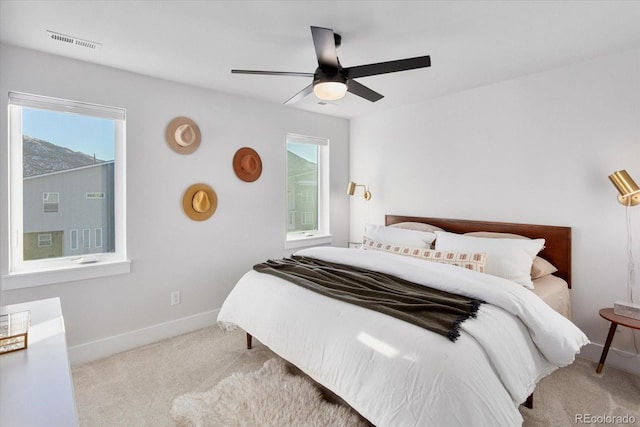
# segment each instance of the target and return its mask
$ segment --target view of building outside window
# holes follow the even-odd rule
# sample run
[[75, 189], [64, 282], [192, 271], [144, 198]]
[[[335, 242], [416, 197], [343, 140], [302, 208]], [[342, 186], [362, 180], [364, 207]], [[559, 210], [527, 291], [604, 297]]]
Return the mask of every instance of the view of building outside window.
[[114, 120], [40, 109], [22, 107], [23, 171], [23, 261], [115, 251], [114, 206], [114, 174], [115, 124]]
[[288, 211], [288, 233], [302, 233], [318, 231], [318, 203], [319, 149], [318, 145], [311, 143], [301, 143], [287, 141], [287, 189]]

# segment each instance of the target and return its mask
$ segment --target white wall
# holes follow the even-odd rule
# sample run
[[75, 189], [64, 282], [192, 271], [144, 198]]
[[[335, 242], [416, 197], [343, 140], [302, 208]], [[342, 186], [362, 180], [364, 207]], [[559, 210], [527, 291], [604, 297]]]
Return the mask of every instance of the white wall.
[[[350, 179], [369, 185], [373, 196], [368, 204], [359, 196], [351, 199], [350, 240], [360, 240], [363, 222], [383, 223], [385, 213], [569, 226], [573, 228], [573, 283], [572, 298], [574, 321], [596, 344], [581, 352], [587, 358], [598, 358], [609, 324], [598, 316], [598, 310], [626, 297], [626, 275], [627, 267], [625, 207], [616, 202], [616, 191], [607, 178], [614, 170], [625, 169], [640, 183], [640, 50], [633, 50], [440, 98], [419, 104], [351, 120]], [[630, 209], [637, 266], [640, 250], [640, 206]], [[620, 327], [612, 346], [635, 353], [630, 329]], [[640, 358], [624, 359], [611, 352], [606, 362], [640, 372]], [[636, 286], [636, 301], [640, 303], [640, 286]], [[639, 346], [640, 333], [636, 333]]]
[[[0, 292], [3, 305], [56, 296], [61, 297], [72, 361], [81, 361], [214, 322], [217, 310], [238, 278], [254, 264], [270, 258], [289, 255], [283, 248], [286, 214], [285, 183], [285, 133], [290, 132], [330, 138], [331, 170], [331, 228], [334, 238], [333, 244], [346, 246], [348, 238], [348, 197], [345, 192], [348, 175], [348, 121], [310, 113], [147, 77], [122, 71], [0, 44], [0, 104], [7, 105], [7, 91], [18, 91], [127, 108], [127, 157], [128, 248], [132, 266], [130, 274], [91, 280]], [[205, 222], [195, 222], [185, 217], [181, 207], [182, 196], [187, 187], [196, 182], [209, 183], [218, 195], [218, 207], [213, 217]], [[200, 126], [202, 142], [198, 150], [190, 155], [178, 155], [167, 146], [164, 136], [166, 126], [175, 116], [189, 116]], [[232, 158], [237, 149], [244, 146], [253, 147], [262, 157], [263, 173], [258, 181], [249, 183], [239, 180], [232, 169]], [[7, 152], [1, 149], [2, 178], [0, 198], [4, 207], [7, 199]], [[7, 210], [1, 208], [2, 254], [6, 249]], [[173, 289], [182, 291], [182, 304], [170, 307], [170, 293]], [[0, 126], [2, 146], [7, 146], [7, 122], [2, 119]]]

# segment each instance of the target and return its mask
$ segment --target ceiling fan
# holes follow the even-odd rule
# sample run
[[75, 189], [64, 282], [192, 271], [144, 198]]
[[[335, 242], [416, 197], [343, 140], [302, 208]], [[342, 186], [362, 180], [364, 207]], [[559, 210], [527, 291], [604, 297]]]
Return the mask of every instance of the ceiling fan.
[[384, 97], [380, 94], [353, 79], [357, 78], [409, 70], [431, 66], [430, 56], [423, 56], [344, 68], [338, 60], [336, 49], [341, 43], [341, 36], [330, 29], [311, 26], [311, 32], [318, 62], [318, 66], [314, 73], [270, 71], [244, 70], [232, 69], [231, 73], [244, 74], [285, 76], [312, 77], [314, 81], [284, 103], [291, 104], [304, 98], [312, 92], [320, 99], [325, 101], [338, 100], [345, 96], [347, 91], [375, 103]]

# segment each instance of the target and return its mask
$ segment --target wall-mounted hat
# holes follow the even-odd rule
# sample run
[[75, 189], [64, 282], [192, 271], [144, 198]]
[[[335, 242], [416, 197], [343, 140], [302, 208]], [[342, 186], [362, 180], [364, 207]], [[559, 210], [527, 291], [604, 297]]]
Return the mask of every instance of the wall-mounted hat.
[[217, 208], [217, 197], [215, 192], [208, 184], [198, 183], [190, 186], [185, 192], [183, 196], [183, 208], [186, 215], [190, 218], [197, 221], [202, 221], [211, 217]]
[[233, 159], [233, 167], [236, 174], [241, 180], [248, 182], [252, 182], [256, 180], [260, 177], [262, 170], [262, 164], [261, 159], [257, 152], [251, 148], [247, 147], [243, 147], [236, 152]]
[[175, 117], [168, 125], [166, 129], [166, 140], [170, 147], [175, 151], [182, 154], [189, 154], [194, 152], [199, 147], [201, 140], [201, 134], [198, 126], [194, 121], [186, 117]]

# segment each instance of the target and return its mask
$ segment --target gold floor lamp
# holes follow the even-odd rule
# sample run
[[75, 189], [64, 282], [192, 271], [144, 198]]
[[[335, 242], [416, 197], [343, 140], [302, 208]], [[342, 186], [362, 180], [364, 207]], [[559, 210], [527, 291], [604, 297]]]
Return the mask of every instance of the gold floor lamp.
[[627, 297], [630, 303], [634, 303], [634, 298], [633, 294], [634, 270], [635, 270], [632, 249], [632, 235], [631, 230], [630, 217], [628, 208], [637, 205], [640, 201], [640, 189], [625, 169], [615, 172], [608, 177], [619, 192], [618, 198], [619, 202], [627, 207], [627, 242], [628, 264], [627, 287], [628, 294]]

